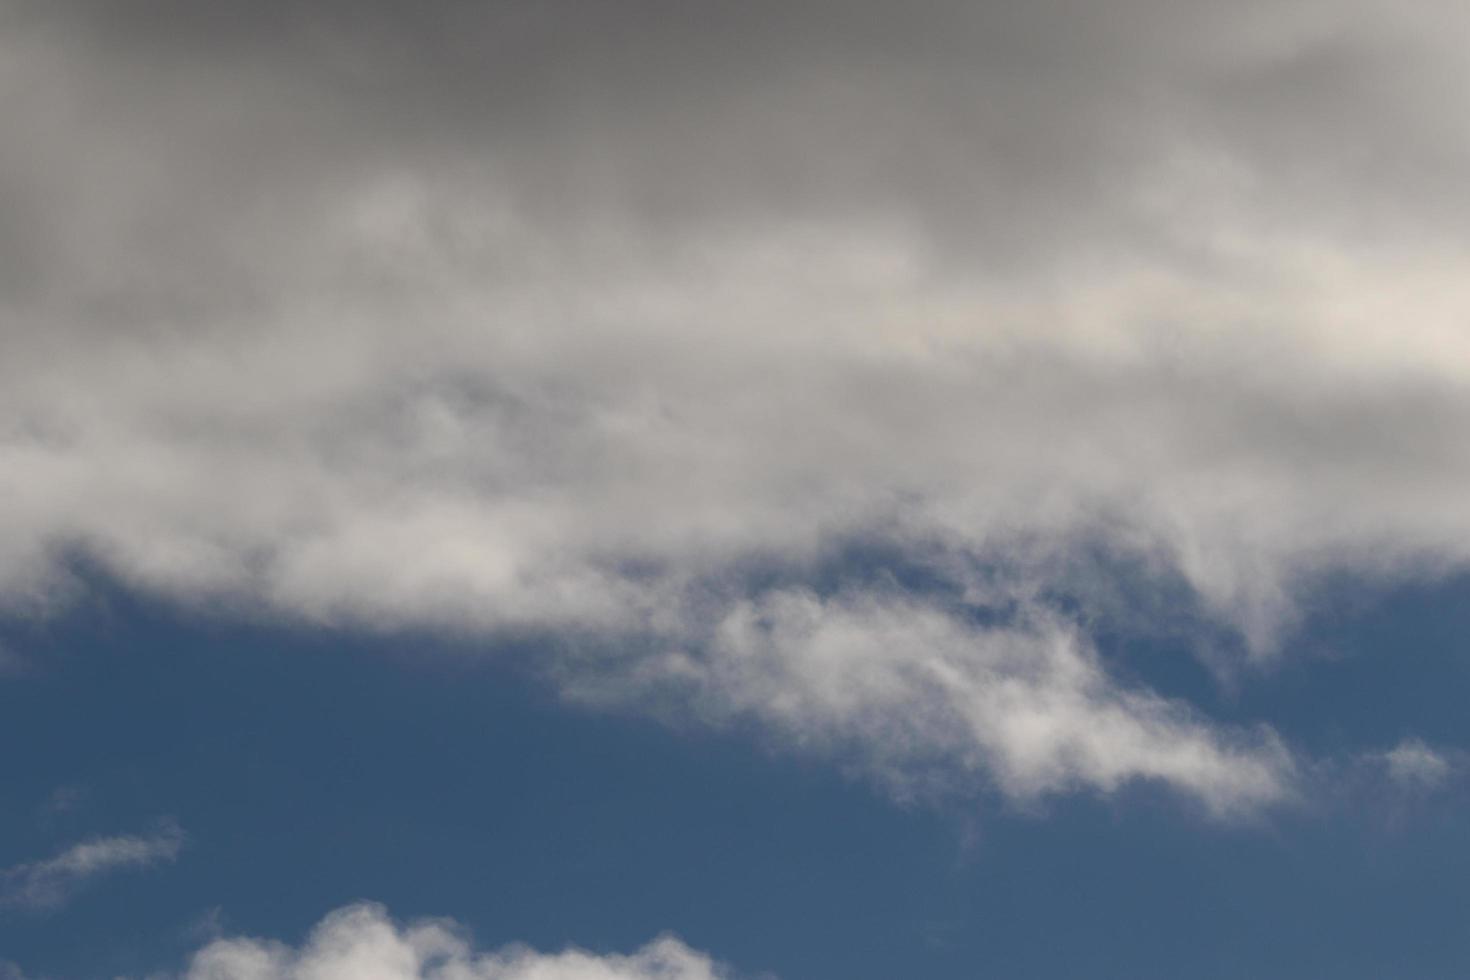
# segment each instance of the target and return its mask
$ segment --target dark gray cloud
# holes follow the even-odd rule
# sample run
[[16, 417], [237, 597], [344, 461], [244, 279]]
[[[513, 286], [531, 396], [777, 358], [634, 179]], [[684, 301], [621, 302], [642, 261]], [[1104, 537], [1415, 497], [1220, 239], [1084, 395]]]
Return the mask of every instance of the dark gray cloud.
[[[57, 112], [74, 114], [90, 140], [118, 155], [105, 174], [75, 174], [147, 207], [151, 226], [135, 229], [183, 252], [220, 245], [205, 229], [316, 198], [360, 174], [408, 168], [438, 177], [504, 180], [527, 215], [553, 226], [622, 219], [669, 247], [711, 222], [879, 215], [908, 222], [936, 245], [930, 261], [954, 263], [965, 276], [1044, 274], [1062, 257], [1145, 249], [1160, 260], [1183, 261], [1210, 243], [1184, 240], [1197, 228], [1146, 206], [1150, 193], [1235, 195], [1223, 204], [1368, 235], [1405, 220], [1443, 222], [1464, 197], [1465, 135], [1427, 107], [1462, 83], [1450, 50], [1425, 58], [1455, 15], [1435, 6], [1393, 19], [1378, 4], [1245, 3], [1224, 11], [1212, 4], [1046, 2], [1031, 4], [853, 4], [279, 3], [209, 10], [185, 3], [18, 5], [19, 41], [64, 49], [54, 78], [14, 100], [54, 132]], [[40, 218], [21, 212], [12, 223], [28, 239]], [[16, 268], [46, 269], [11, 242]], [[33, 185], [6, 196], [13, 201], [46, 200]], [[30, 155], [46, 133], [17, 142]]]

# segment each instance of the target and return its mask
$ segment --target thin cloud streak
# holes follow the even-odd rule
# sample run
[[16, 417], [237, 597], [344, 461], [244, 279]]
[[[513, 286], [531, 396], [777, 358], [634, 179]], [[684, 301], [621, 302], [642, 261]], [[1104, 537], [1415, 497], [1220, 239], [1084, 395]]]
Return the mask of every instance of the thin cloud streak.
[[76, 844], [50, 859], [18, 865], [0, 872], [0, 906], [33, 910], [52, 910], [64, 905], [79, 891], [95, 880], [125, 870], [137, 870], [176, 860], [186, 838], [178, 826], [168, 825], [157, 833], [146, 836], [124, 835], [91, 839]]

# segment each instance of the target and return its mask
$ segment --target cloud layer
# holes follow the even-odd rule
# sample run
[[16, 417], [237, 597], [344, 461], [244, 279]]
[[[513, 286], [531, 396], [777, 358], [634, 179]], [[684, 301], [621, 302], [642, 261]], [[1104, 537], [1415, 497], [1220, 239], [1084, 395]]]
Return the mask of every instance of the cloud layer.
[[377, 905], [362, 904], [340, 909], [323, 920], [298, 950], [266, 940], [226, 939], [214, 941], [195, 955], [183, 980], [416, 980], [719, 980], [730, 975], [710, 959], [670, 936], [660, 937], [631, 955], [600, 955], [574, 950], [549, 955], [520, 947], [478, 954], [453, 926], [437, 923], [400, 927]]
[[[1315, 2], [1036, 4], [744, 4], [720, 11], [651, 1], [604, 12], [563, 4], [282, 4], [211, 16], [169, 1], [11, 3], [0, 53], [7, 137], [0, 149], [0, 602], [25, 611], [64, 605], [78, 556], [152, 594], [314, 623], [538, 638], [567, 690], [626, 699], [672, 689], [695, 717], [751, 717], [795, 743], [854, 753], [895, 785], [938, 770], [991, 782], [1013, 797], [1159, 778], [1221, 811], [1287, 796], [1291, 759], [1269, 734], [1220, 729], [1183, 706], [1117, 683], [1087, 641], [1090, 623], [1155, 630], [1160, 608], [1187, 609], [1185, 629], [1230, 629], [1257, 659], [1276, 654], [1316, 576], [1438, 574], [1468, 557], [1470, 374], [1467, 134], [1453, 95], [1469, 85], [1461, 5]], [[1095, 554], [1134, 570], [1126, 586], [1097, 577]]]

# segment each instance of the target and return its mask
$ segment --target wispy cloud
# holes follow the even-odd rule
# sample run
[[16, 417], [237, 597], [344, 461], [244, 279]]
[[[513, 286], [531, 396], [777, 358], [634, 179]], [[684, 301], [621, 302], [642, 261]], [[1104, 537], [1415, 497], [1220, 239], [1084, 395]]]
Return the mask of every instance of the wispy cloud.
[[21, 864], [0, 872], [0, 905], [35, 910], [53, 909], [65, 904], [77, 891], [96, 879], [123, 870], [144, 868], [176, 859], [185, 841], [183, 831], [174, 824], [166, 824], [156, 833], [146, 836], [126, 835], [96, 838], [78, 843], [49, 859]]
[[88, 788], [82, 784], [70, 783], [58, 786], [37, 808], [38, 814], [45, 820], [74, 811], [86, 802], [89, 794]]
[[1440, 786], [1453, 774], [1454, 766], [1450, 759], [1417, 738], [1406, 738], [1392, 749], [1382, 754], [1381, 759], [1391, 779], [1402, 787], [1421, 789], [1430, 789]]
[[986, 780], [1013, 801], [1028, 802], [1056, 793], [1085, 788], [1108, 791], [1134, 780], [1158, 781], [1190, 795], [1218, 817], [1239, 815], [1291, 797], [1295, 762], [1269, 730], [1214, 727], [1183, 703], [1115, 683], [1083, 633], [1045, 610], [1031, 610], [1005, 623], [979, 624], [962, 610], [900, 596], [820, 596], [805, 591], [768, 593], [729, 612], [694, 654], [674, 653], [650, 670], [643, 663], [621, 673], [616, 663], [600, 674], [585, 667], [564, 681], [569, 695], [607, 703], [670, 702], [669, 692], [682, 692], [690, 711], [710, 722], [750, 719], [794, 745], [851, 759], [901, 796], [951, 790], [955, 784]]

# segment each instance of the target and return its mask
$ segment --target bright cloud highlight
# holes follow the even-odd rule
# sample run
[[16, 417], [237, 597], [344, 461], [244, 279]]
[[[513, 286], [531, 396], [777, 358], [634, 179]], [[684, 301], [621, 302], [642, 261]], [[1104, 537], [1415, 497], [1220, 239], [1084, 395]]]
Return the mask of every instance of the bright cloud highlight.
[[182, 980], [458, 980], [726, 980], [732, 976], [712, 960], [670, 936], [658, 938], [631, 955], [597, 954], [575, 950], [546, 954], [522, 947], [478, 954], [454, 926], [436, 922], [404, 926], [393, 922], [379, 905], [360, 904], [338, 910], [324, 919], [297, 950], [272, 940], [220, 939], [197, 952]]

